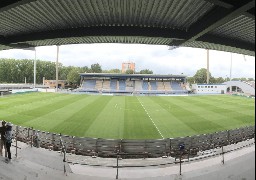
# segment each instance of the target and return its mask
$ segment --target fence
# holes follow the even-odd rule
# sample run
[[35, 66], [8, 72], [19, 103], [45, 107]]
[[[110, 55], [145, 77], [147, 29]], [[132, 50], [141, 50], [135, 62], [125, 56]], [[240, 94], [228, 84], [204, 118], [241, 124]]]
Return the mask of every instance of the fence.
[[17, 126], [13, 125], [13, 135], [15, 135], [18, 141], [29, 143], [33, 146], [49, 149], [56, 151], [63, 151], [64, 146], [67, 153], [87, 156], [110, 157], [116, 157], [118, 153], [123, 158], [153, 158], [170, 156], [179, 159], [181, 150], [183, 155], [185, 154], [189, 157], [194, 157], [198, 156], [199, 152], [238, 143], [239, 142], [255, 138], [255, 126], [244, 127], [236, 129], [223, 131], [210, 134], [197, 135], [186, 137], [146, 140], [111, 139], [89, 138], [78, 137], [52, 133], [36, 130], [32, 128]]

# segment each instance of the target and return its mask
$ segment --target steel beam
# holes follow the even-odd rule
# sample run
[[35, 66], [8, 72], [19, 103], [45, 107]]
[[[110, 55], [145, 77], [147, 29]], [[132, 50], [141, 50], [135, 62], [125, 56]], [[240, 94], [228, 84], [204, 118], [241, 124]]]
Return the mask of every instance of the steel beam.
[[185, 31], [165, 28], [142, 27], [120, 26], [96, 26], [94, 27], [85, 27], [79, 28], [65, 29], [50, 31], [38, 32], [29, 34], [25, 34], [14, 36], [10, 36], [6, 38], [7, 42], [10, 44], [21, 43], [23, 42], [34, 41], [50, 39], [63, 38], [75, 37], [98, 36], [130, 36], [137, 37], [135, 36], [151, 37], [170, 38], [181, 39], [185, 39], [187, 38], [186, 33]]
[[[175, 43], [174, 45], [176, 46], [180, 46], [185, 43], [190, 41], [194, 41], [205, 35], [211, 31], [228, 22], [238, 16], [242, 14], [255, 7], [255, 0], [250, 0], [248, 3], [248, 0], [246, 0], [239, 3], [244, 3], [243, 5], [238, 7], [234, 7], [230, 9], [225, 9], [227, 8], [218, 6], [214, 8], [206, 15], [200, 20], [192, 25], [189, 29], [188, 32], [188, 38], [184, 41], [180, 41], [180, 43]], [[221, 1], [223, 2], [227, 2], [227, 0], [225, 1]], [[219, 2], [220, 4], [220, 1], [216, 1], [214, 2]], [[170, 46], [173, 46], [173, 44], [170, 44]], [[238, 46], [236, 44], [234, 47]], [[218, 44], [222, 44], [221, 42]]]
[[206, 0], [204, 1], [209, 2], [217, 6], [223, 7], [224, 8], [229, 9], [235, 7], [231, 4], [227, 3], [220, 0]]
[[21, 5], [29, 3], [36, 1], [38, 0], [1, 0], [0, 5], [0, 13], [8, 10], [12, 8], [14, 8]]
[[251, 51], [255, 51], [255, 45], [251, 43], [239, 40], [235, 40], [230, 38], [217, 36], [215, 35], [206, 35], [196, 39], [199, 41], [211, 43], [216, 44], [220, 44], [226, 46], [234, 47]]
[[188, 41], [193, 41], [211, 31], [226, 23], [245, 12], [248, 10], [249, 10], [255, 6], [255, 0], [254, 0], [234, 10], [227, 10], [223, 8], [215, 8], [209, 15], [204, 17], [203, 19], [191, 26], [188, 33], [190, 38], [189, 37]]

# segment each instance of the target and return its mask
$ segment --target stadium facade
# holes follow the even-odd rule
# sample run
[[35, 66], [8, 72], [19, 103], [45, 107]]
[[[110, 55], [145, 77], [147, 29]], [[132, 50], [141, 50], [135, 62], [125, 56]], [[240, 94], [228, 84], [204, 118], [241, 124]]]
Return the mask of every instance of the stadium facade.
[[133, 94], [167, 94], [165, 95], [172, 94], [187, 94], [189, 88], [186, 82], [186, 75], [163, 75], [141, 74], [119, 74], [105, 73], [107, 74], [101, 73], [80, 73], [81, 79], [81, 85], [78, 89], [79, 92], [106, 93], [110, 93]]

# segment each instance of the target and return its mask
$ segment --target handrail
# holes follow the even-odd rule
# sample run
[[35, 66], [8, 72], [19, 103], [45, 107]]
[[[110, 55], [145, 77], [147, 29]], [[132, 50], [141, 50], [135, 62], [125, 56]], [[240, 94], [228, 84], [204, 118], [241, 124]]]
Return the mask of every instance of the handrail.
[[[79, 155], [98, 157], [110, 157], [115, 158], [117, 150], [118, 148], [120, 155], [129, 158], [153, 158], [170, 156], [179, 158], [179, 144], [184, 143], [184, 152], [186, 152], [189, 157], [197, 157], [201, 151], [211, 150], [216, 148], [220, 148], [231, 144], [235, 144], [246, 140], [255, 138], [255, 126], [249, 126], [236, 129], [223, 131], [209, 134], [204, 134], [186, 137], [159, 139], [130, 140], [126, 139], [110, 139], [94, 138], [78, 137], [52, 133], [32, 129], [38, 133], [38, 147], [46, 148], [50, 148], [56, 151], [61, 151], [67, 153], [73, 153]], [[30, 128], [18, 126], [13, 128], [14, 134], [18, 131], [17, 136], [17, 140], [27, 143], [31, 141], [29, 134], [31, 134]]]
[[61, 135], [60, 137], [60, 141], [61, 153], [63, 153], [63, 161], [64, 165], [63, 163], [64, 171], [64, 173], [67, 177], [66, 164], [66, 147], [63, 142]]

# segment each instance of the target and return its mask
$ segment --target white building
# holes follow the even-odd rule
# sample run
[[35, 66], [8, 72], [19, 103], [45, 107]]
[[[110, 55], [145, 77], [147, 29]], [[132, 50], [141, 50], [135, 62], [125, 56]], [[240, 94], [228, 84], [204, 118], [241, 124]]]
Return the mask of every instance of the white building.
[[192, 91], [197, 94], [226, 94], [227, 90], [227, 85], [225, 84], [192, 84]]

